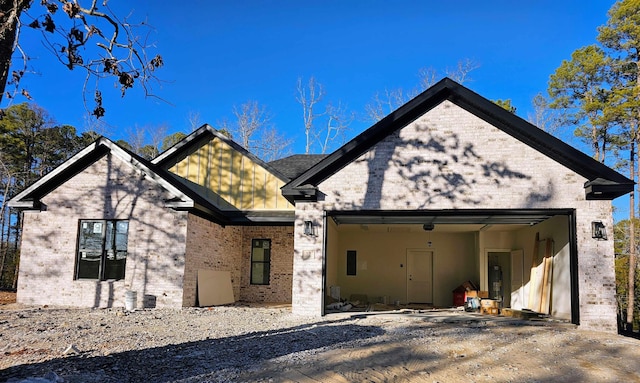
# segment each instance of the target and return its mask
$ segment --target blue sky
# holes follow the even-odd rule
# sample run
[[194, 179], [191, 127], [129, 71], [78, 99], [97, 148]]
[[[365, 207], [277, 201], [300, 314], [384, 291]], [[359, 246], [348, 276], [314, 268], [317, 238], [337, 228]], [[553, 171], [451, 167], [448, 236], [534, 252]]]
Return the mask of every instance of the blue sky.
[[[419, 69], [429, 67], [442, 72], [469, 58], [479, 65], [464, 85], [488, 99], [510, 99], [523, 119], [531, 112], [531, 100], [539, 92], [545, 92], [549, 75], [578, 48], [594, 43], [598, 26], [604, 24], [613, 1], [578, 0], [494, 1], [208, 1], [200, 0], [177, 2], [142, 0], [134, 2], [112, 2], [108, 3], [121, 15], [132, 11], [131, 20], [146, 19], [156, 30], [149, 38], [158, 47], [150, 52], [163, 55], [165, 65], [157, 74], [164, 82], [154, 86], [155, 93], [167, 102], [143, 97], [138, 90], [129, 91], [125, 98], [120, 98], [117, 91], [105, 92], [107, 136], [114, 139], [125, 138], [131, 128], [167, 126], [167, 133], [190, 131], [188, 115], [198, 113], [201, 121], [214, 125], [225, 118], [232, 120], [232, 109], [251, 99], [266, 107], [276, 128], [294, 141], [291, 152], [304, 153], [301, 106], [295, 100], [297, 79], [313, 76], [325, 87], [327, 100], [340, 101], [361, 116], [376, 92], [398, 88], [409, 90], [417, 86]], [[37, 103], [49, 112], [58, 123], [86, 127], [86, 113], [82, 100], [83, 74], [70, 71], [55, 61], [43, 47], [39, 33], [24, 29], [21, 39], [22, 47], [33, 59], [30, 65], [36, 73], [27, 76], [23, 82]], [[361, 119], [352, 122], [349, 138], [355, 136], [371, 124]], [[113, 83], [103, 82], [100, 88], [109, 89]]]
[[[132, 10], [131, 20], [146, 19], [157, 31], [150, 36], [166, 64], [157, 74], [164, 82], [154, 87], [155, 92], [168, 103], [145, 97], [133, 89], [123, 100], [116, 91], [105, 100], [110, 138], [122, 138], [127, 128], [166, 125], [170, 132], [189, 130], [188, 114], [199, 113], [202, 121], [214, 124], [226, 117], [231, 119], [233, 107], [252, 99], [267, 108], [277, 129], [295, 141], [293, 152], [304, 151], [301, 110], [295, 99], [297, 78], [313, 76], [325, 86], [327, 99], [344, 102], [351, 110], [361, 114], [376, 92], [400, 87], [409, 90], [417, 85], [419, 68], [430, 67], [441, 72], [468, 58], [479, 64], [466, 86], [489, 99], [511, 99], [519, 115], [526, 118], [534, 95], [545, 91], [549, 75], [576, 49], [595, 42], [596, 28], [606, 21], [606, 13], [613, 1], [537, 1], [525, 2], [503, 1], [324, 1], [320, 2], [282, 1], [185, 1], [180, 9], [175, 2], [157, 1], [118, 2], [113, 0], [109, 3], [122, 15]], [[59, 122], [83, 128], [86, 114], [82, 101], [82, 74], [72, 72], [54, 60], [43, 47], [39, 34], [25, 28], [21, 45], [33, 59], [30, 67], [38, 73], [27, 75], [23, 83], [37, 102]], [[352, 125], [352, 136], [367, 128], [369, 123], [357, 119]], [[102, 89], [112, 88], [112, 82], [102, 82]]]

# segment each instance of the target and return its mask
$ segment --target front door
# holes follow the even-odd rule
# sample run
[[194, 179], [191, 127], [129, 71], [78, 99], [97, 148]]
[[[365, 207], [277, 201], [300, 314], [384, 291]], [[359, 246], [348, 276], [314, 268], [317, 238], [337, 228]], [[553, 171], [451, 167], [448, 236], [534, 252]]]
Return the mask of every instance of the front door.
[[433, 251], [420, 249], [407, 249], [407, 303], [433, 303], [433, 289], [432, 285], [433, 267]]

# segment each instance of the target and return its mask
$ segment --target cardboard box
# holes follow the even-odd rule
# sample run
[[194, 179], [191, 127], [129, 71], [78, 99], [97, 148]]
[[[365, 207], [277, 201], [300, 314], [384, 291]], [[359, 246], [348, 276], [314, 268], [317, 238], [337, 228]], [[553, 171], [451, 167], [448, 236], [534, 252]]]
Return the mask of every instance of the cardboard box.
[[490, 292], [486, 291], [470, 290], [472, 291], [467, 291], [466, 296], [468, 298], [489, 298], [489, 293]]
[[481, 302], [481, 307], [488, 308], [499, 308], [499, 302], [496, 300], [486, 299], [482, 299]]
[[499, 308], [495, 307], [481, 307], [481, 314], [490, 315], [499, 315]]

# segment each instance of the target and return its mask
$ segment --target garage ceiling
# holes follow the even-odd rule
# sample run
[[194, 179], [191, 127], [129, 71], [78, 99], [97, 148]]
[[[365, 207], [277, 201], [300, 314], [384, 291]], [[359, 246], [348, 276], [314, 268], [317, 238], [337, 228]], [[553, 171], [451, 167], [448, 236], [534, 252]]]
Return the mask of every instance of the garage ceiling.
[[490, 231], [513, 231], [518, 230], [527, 225], [493, 225], [471, 224], [451, 224], [435, 225], [433, 230], [425, 232], [422, 224], [342, 224], [338, 226], [338, 232], [357, 232], [355, 231], [368, 232], [409, 233], [426, 233], [430, 232], [447, 233], [460, 233], [467, 232]]

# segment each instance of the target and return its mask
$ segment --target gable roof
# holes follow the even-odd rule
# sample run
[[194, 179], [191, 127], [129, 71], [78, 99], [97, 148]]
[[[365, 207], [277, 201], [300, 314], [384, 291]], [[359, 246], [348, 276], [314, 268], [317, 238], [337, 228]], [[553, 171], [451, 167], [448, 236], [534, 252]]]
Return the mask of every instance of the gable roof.
[[448, 100], [496, 127], [527, 145], [555, 160], [588, 180], [585, 184], [586, 199], [612, 199], [633, 191], [634, 182], [626, 177], [553, 136], [547, 133], [489, 100], [448, 78], [440, 81], [381, 120], [284, 186], [282, 190], [283, 194], [289, 201], [302, 200], [316, 200], [318, 191], [317, 185], [353, 161], [387, 136], [409, 124], [444, 101]]
[[296, 154], [280, 159], [272, 161], [268, 163], [271, 167], [277, 170], [290, 179], [294, 179], [329, 155], [325, 154]]
[[125, 164], [141, 171], [148, 179], [162, 187], [175, 197], [169, 200], [164, 201], [166, 207], [173, 208], [177, 210], [196, 210], [199, 214], [222, 224], [227, 223], [228, 219], [219, 209], [191, 189], [174, 178], [166, 171], [104, 137], [100, 137], [92, 143], [49, 173], [31, 185], [8, 201], [8, 206], [21, 209], [41, 209], [41, 199], [62, 184], [101, 158], [109, 153], [116, 156]]
[[289, 182], [291, 179], [274, 167], [265, 162], [231, 139], [222, 134], [208, 124], [204, 124], [199, 128], [177, 143], [159, 155], [150, 162], [165, 169], [167, 169], [179, 161], [184, 158], [205, 141], [210, 140], [212, 136], [224, 142], [238, 152], [247, 157], [257, 164], [263, 167], [284, 182]]

